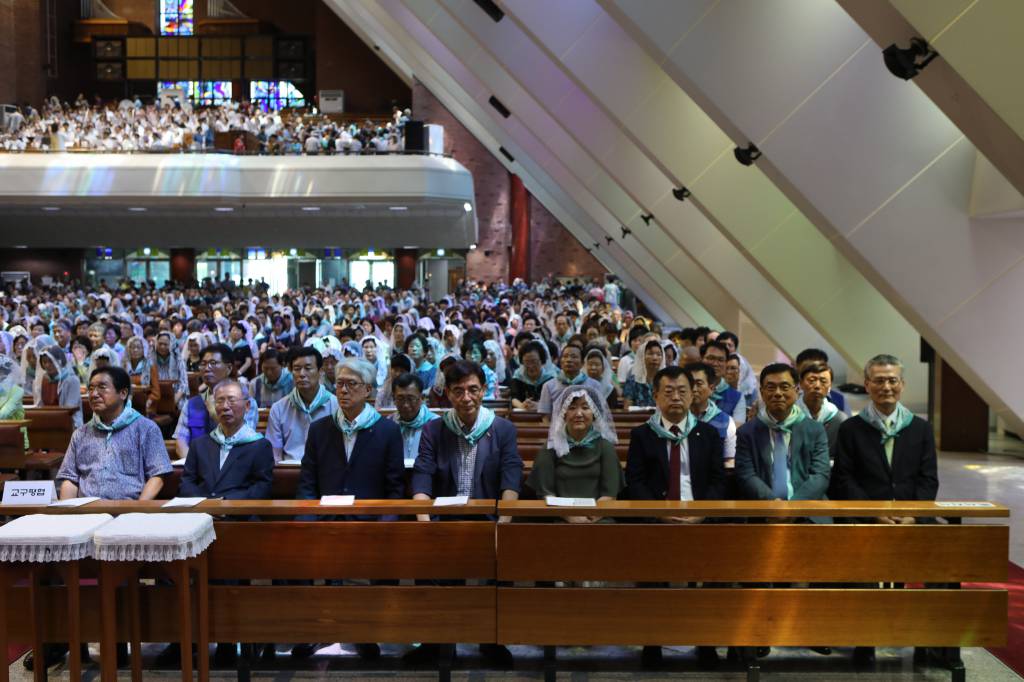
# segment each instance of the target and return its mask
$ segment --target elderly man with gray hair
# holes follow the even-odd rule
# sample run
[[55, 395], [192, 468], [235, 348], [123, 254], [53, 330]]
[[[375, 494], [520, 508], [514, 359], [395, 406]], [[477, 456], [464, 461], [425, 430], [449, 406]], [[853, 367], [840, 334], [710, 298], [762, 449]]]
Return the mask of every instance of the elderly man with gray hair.
[[[301, 499], [318, 499], [325, 495], [353, 495], [357, 499], [397, 499], [405, 496], [404, 449], [400, 426], [392, 420], [384, 419], [367, 401], [376, 377], [377, 367], [360, 358], [347, 358], [338, 363], [335, 374], [335, 385], [338, 408], [336, 412], [313, 422], [308, 429], [297, 496]], [[374, 659], [380, 656], [379, 646], [374, 643], [360, 643], [355, 646], [361, 659]], [[309, 656], [316, 647], [312, 645], [297, 645], [292, 652], [293, 657]]]

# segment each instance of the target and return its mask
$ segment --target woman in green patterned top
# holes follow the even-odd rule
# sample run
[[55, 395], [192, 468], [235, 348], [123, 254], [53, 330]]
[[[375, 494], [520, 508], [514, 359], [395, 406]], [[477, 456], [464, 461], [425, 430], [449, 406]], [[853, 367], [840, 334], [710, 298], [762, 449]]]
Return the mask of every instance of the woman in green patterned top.
[[[553, 411], [547, 447], [538, 453], [527, 483], [539, 497], [551, 496], [615, 500], [624, 485], [623, 473], [615, 448], [617, 440], [614, 424], [606, 403], [598, 391], [587, 384], [568, 387], [558, 398]], [[564, 519], [572, 523], [589, 523], [597, 521], [599, 517], [571, 516]]]

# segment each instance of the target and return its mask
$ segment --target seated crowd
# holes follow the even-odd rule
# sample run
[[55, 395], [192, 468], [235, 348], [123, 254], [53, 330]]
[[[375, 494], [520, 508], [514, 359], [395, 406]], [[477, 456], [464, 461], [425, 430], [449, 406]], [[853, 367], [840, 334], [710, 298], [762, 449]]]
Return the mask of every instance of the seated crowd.
[[398, 152], [404, 149], [403, 132], [405, 122], [411, 117], [411, 110], [394, 108], [391, 120], [375, 123], [368, 119], [362, 122], [340, 123], [315, 112], [265, 111], [249, 103], [233, 103], [195, 108], [169, 101], [145, 104], [138, 98], [104, 105], [101, 101], [92, 105], [80, 94], [74, 105], [51, 98], [39, 109], [26, 105], [7, 115], [6, 128], [0, 130], [0, 151], [77, 151], [132, 152], [205, 151], [214, 149], [215, 133], [249, 133], [258, 141], [260, 154], [361, 154]]
[[[809, 348], [791, 364], [771, 363], [755, 374], [733, 333], [688, 328], [665, 333], [660, 324], [621, 308], [622, 290], [610, 275], [605, 285], [541, 283], [508, 287], [467, 285], [435, 304], [419, 291], [319, 289], [269, 296], [257, 286], [179, 290], [53, 291], [7, 297], [1, 308], [10, 326], [1, 334], [0, 405], [33, 390], [35, 404], [75, 406], [83, 383], [93, 417], [75, 430], [57, 477], [61, 498], [90, 495], [108, 499], [153, 499], [173, 467], [158, 426], [131, 406], [132, 386], [172, 380], [181, 412], [172, 435], [183, 464], [180, 495], [234, 499], [269, 498], [276, 463], [294, 461], [300, 468], [298, 499], [351, 494], [357, 499], [428, 499], [445, 496], [514, 501], [524, 494], [609, 500], [934, 500], [939, 486], [932, 428], [902, 405], [903, 377], [901, 361], [884, 353], [866, 361], [863, 383], [871, 402], [854, 418], [831, 387], [832, 371], [823, 352]], [[516, 425], [492, 407], [506, 396], [511, 409], [536, 410], [547, 425], [547, 442], [529, 465], [521, 458]], [[620, 462], [614, 413], [623, 407], [650, 408], [650, 417], [630, 431], [625, 466]], [[507, 648], [481, 644], [484, 656], [501, 666], [512, 663]], [[430, 660], [437, 646], [424, 645], [407, 654], [413, 660]], [[681, 516], [664, 520], [683, 525], [709, 522], [703, 517]], [[258, 408], [270, 408], [264, 434], [257, 429]], [[187, 374], [198, 373], [202, 384], [190, 398]], [[360, 644], [360, 656], [378, 657], [377, 645]], [[647, 647], [644, 663], [660, 661], [660, 648]], [[234, 645], [218, 645], [221, 660], [234, 656]], [[568, 514], [568, 523], [592, 523], [597, 518]], [[714, 648], [697, 651], [704, 663], [715, 662]], [[312, 645], [296, 645], [293, 656], [311, 655]], [[879, 523], [910, 524], [915, 518], [884, 518]], [[48, 662], [63, 654], [59, 648], [47, 653]], [[874, 653], [857, 650], [862, 661]]]

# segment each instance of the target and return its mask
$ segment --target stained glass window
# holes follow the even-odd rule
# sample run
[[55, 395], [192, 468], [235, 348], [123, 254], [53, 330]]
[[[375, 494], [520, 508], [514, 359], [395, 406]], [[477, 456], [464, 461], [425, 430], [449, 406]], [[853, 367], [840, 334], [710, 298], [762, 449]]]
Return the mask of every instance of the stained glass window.
[[232, 98], [232, 83], [228, 81], [183, 81], [177, 82], [163, 81], [159, 83], [161, 89], [181, 89], [192, 103], [199, 105], [216, 105], [228, 103]]
[[194, 0], [160, 0], [160, 35], [194, 35]]
[[289, 81], [250, 81], [250, 101], [264, 111], [278, 110], [284, 108], [300, 108], [306, 106], [305, 99], [301, 91]]

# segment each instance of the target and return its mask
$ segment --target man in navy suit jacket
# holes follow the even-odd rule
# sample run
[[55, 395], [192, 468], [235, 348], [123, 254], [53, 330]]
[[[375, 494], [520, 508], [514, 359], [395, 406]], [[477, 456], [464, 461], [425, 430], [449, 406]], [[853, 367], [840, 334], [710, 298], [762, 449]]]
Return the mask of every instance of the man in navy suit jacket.
[[218, 424], [213, 431], [190, 442], [178, 494], [187, 497], [214, 497], [228, 499], [270, 499], [274, 461], [272, 449], [268, 441], [249, 427], [244, 420], [248, 404], [240, 385], [232, 380], [226, 380], [215, 387], [213, 395]]
[[[472, 499], [518, 500], [522, 478], [523, 463], [518, 453], [515, 427], [508, 421], [498, 417], [482, 404], [486, 381], [482, 368], [474, 362], [459, 360], [445, 370], [446, 395], [454, 408], [443, 418], [431, 421], [423, 428], [412, 478], [413, 499], [429, 500], [433, 497], [464, 495]], [[512, 655], [505, 646], [494, 644], [480, 644], [481, 654], [500, 667], [512, 667]], [[405, 660], [412, 662], [423, 662], [436, 658], [438, 647], [432, 644], [425, 644], [406, 655]], [[421, 515], [419, 520], [429, 520], [429, 515]]]

